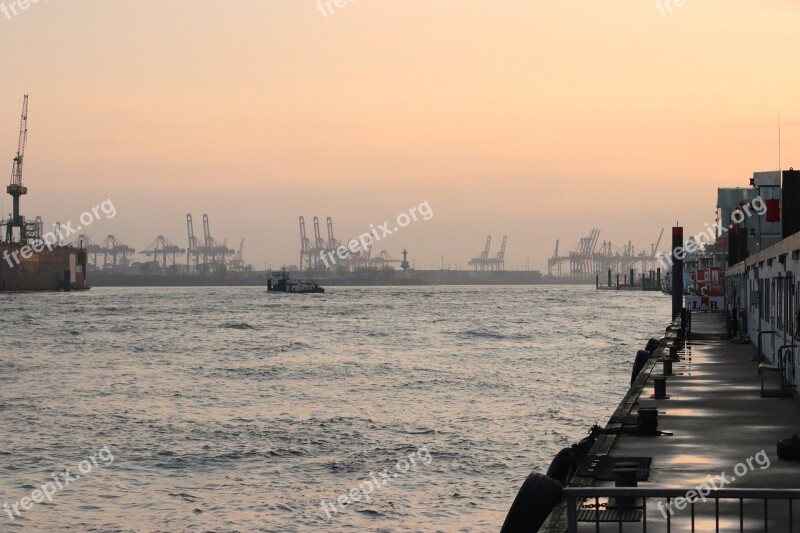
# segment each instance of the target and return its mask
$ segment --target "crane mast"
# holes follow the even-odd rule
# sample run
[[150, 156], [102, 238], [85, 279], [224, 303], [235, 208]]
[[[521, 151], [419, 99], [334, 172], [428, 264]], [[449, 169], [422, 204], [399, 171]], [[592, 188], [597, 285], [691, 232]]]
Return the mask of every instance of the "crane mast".
[[38, 238], [41, 232], [35, 224], [27, 224], [20, 212], [20, 197], [28, 193], [27, 188], [23, 184], [23, 172], [24, 158], [27, 141], [28, 103], [28, 95], [24, 95], [21, 116], [18, 149], [13, 161], [12, 173], [10, 183], [7, 189], [7, 193], [12, 196], [13, 204], [13, 210], [11, 218], [6, 224], [6, 242], [15, 242], [14, 231], [15, 227], [19, 229], [19, 243], [26, 243], [30, 240]]

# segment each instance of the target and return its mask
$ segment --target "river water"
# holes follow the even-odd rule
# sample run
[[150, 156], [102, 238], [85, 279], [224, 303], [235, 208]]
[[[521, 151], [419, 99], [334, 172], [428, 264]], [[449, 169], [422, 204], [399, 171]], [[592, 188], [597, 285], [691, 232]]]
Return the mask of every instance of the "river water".
[[669, 299], [658, 293], [598, 291], [588, 286], [329, 288], [327, 295], [267, 295], [265, 288], [97, 288], [81, 293], [0, 295], [3, 341], [0, 350], [0, 506], [1, 531], [498, 531], [522, 481], [533, 470], [544, 472], [556, 451], [582, 438], [593, 423], [604, 424], [625, 394], [635, 353], [652, 336], [659, 336], [668, 320]]

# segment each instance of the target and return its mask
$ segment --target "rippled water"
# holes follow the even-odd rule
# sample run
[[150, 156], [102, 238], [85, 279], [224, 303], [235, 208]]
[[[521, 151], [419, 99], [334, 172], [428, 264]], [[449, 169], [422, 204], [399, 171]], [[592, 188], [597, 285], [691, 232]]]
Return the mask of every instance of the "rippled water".
[[[663, 332], [669, 310], [669, 299], [657, 293], [596, 291], [591, 287], [463, 287], [333, 288], [324, 295], [297, 296], [268, 294], [263, 288], [94, 289], [85, 293], [0, 295], [3, 342], [0, 352], [0, 503], [14, 504], [67, 468], [76, 475], [80, 462], [107, 445], [114, 462], [93, 464], [90, 471], [14, 519], [0, 513], [1, 531], [498, 531], [520, 484], [531, 470], [544, 471], [558, 449], [583, 437], [594, 422], [605, 423], [626, 390], [633, 358], [649, 337]], [[391, 479], [364, 499], [326, 516], [320, 502], [333, 501], [368, 480], [380, 482], [385, 468]], [[417, 461], [401, 474], [396, 465], [411, 453]]]

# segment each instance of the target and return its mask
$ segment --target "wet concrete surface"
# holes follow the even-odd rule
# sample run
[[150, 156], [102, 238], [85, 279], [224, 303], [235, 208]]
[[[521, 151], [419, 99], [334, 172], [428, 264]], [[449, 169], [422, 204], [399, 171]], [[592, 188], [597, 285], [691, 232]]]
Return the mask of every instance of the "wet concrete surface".
[[[736, 344], [724, 337], [724, 324], [721, 314], [694, 314], [690, 339], [680, 350], [681, 361], [673, 363], [673, 375], [667, 377], [667, 399], [657, 400], [650, 398], [654, 393], [654, 378], [662, 375], [662, 363], [645, 367], [650, 374], [630, 412], [635, 415], [638, 408], [655, 407], [659, 410], [658, 429], [671, 434], [658, 436], [617, 435], [608, 451], [610, 456], [653, 457], [649, 481], [639, 483], [640, 487], [691, 489], [711, 481], [721, 486], [719, 475], [730, 481], [724, 488], [732, 488], [800, 489], [800, 462], [779, 459], [776, 450], [778, 441], [800, 432], [800, 403], [794, 398], [762, 398], [758, 363], [752, 360], [757, 353], [753, 345]], [[699, 502], [680, 510], [673, 507], [669, 527], [662, 513], [656, 508], [657, 500], [649, 500], [647, 512], [647, 531], [740, 531], [740, 502], [721, 500], [719, 530], [717, 526], [716, 501]], [[790, 519], [795, 531], [800, 531], [800, 501], [783, 501], [772, 501], [768, 504], [766, 520], [763, 500], [744, 500], [743, 531], [790, 531]], [[773, 390], [781, 388], [778, 373], [768, 373], [765, 378], [766, 387]], [[642, 521], [623, 525], [621, 531], [643, 531]], [[619, 524], [601, 525], [599, 531], [620, 531]], [[596, 531], [595, 523], [583, 523], [578, 531]], [[613, 486], [614, 482], [595, 482], [594, 486]]]

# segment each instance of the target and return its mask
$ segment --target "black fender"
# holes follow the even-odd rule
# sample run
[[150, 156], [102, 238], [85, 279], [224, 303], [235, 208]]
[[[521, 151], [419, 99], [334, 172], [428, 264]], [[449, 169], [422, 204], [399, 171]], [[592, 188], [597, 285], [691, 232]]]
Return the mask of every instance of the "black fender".
[[544, 523], [552, 511], [562, 499], [562, 486], [556, 481], [545, 475], [534, 472], [528, 476], [518, 493], [509, 511], [500, 533], [528, 533], [537, 532]]
[[631, 376], [631, 383], [632, 385], [641, 371], [644, 367], [646, 363], [652, 356], [650, 352], [643, 350], [638, 350], [634, 363]]
[[575, 472], [576, 466], [576, 455], [574, 447], [567, 447], [558, 452], [552, 461], [546, 473], [547, 476], [563, 484], [567, 483]]
[[652, 338], [650, 338], [645, 348], [645, 350], [651, 353], [651, 354], [660, 346], [660, 342], [658, 339]]

